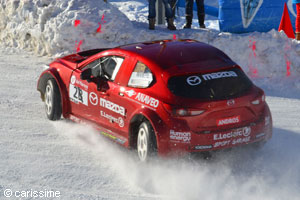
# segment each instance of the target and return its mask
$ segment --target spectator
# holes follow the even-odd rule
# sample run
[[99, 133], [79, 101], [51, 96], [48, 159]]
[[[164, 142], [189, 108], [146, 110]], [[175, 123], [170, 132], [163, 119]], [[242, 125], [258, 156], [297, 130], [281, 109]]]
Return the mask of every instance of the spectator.
[[175, 20], [175, 13], [176, 7], [178, 0], [170, 0], [170, 4], [172, 9], [172, 16]]
[[[176, 30], [176, 27], [174, 25], [174, 17], [170, 3], [170, 0], [162, 0], [162, 1], [164, 4], [165, 8], [165, 12], [168, 25], [167, 28], [170, 30]], [[155, 21], [156, 13], [155, 6], [156, 0], [149, 0], [149, 13], [148, 17], [149, 23], [149, 28], [150, 30], [154, 30], [155, 28]]]
[[[186, 23], [184, 27], [190, 29], [192, 24], [193, 14], [193, 7], [194, 1], [192, 0], [186, 0]], [[196, 0], [197, 8], [197, 12], [199, 24], [200, 28], [206, 28], [204, 23], [205, 17], [204, 4], [204, 0]]]
[[293, 3], [296, 4], [296, 8], [297, 12], [296, 20], [295, 24], [296, 28], [295, 34], [296, 32], [296, 40], [300, 40], [300, 0], [293, 0]]

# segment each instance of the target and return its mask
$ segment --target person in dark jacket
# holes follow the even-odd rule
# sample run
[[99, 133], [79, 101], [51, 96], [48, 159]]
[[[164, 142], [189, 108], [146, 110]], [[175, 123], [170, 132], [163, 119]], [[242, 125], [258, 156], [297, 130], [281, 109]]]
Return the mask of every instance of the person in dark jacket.
[[[186, 23], [184, 27], [190, 29], [192, 24], [193, 14], [193, 7], [194, 1], [192, 0], [186, 0], [186, 19]], [[198, 19], [200, 28], [205, 28], [204, 20], [205, 20], [204, 2], [204, 0], [196, 0], [197, 10]]]
[[294, 5], [295, 3], [296, 5], [296, 7], [297, 13], [295, 25], [296, 29], [295, 34], [296, 32], [296, 40], [300, 40], [300, 0], [294, 0], [292, 1]]
[[[176, 27], [174, 25], [174, 17], [170, 3], [170, 0], [162, 0], [162, 1], [164, 4], [166, 17], [168, 25], [167, 28], [170, 30], [176, 30]], [[154, 30], [155, 28], [155, 23], [156, 11], [155, 6], [156, 0], [148, 0], [149, 2], [149, 13], [148, 17], [149, 23], [149, 28], [150, 30]]]

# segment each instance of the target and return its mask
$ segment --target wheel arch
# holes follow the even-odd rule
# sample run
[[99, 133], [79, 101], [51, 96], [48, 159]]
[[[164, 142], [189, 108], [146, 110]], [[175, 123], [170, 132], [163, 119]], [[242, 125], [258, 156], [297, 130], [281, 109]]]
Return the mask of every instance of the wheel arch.
[[136, 144], [137, 138], [138, 128], [141, 123], [146, 120], [150, 123], [154, 131], [158, 151], [160, 151], [162, 144], [160, 138], [161, 140], [161, 133], [166, 131], [166, 127], [163, 122], [161, 118], [159, 116], [155, 111], [148, 110], [144, 112], [139, 112], [133, 116], [131, 120], [130, 119], [129, 134], [129, 148], [136, 148]]
[[65, 85], [59, 75], [59, 74], [56, 69], [52, 68], [51, 68], [44, 71], [39, 78], [37, 86], [37, 90], [40, 92], [42, 101], [46, 100], [44, 98], [44, 97], [47, 81], [52, 78], [55, 79], [55, 80], [57, 84], [61, 95], [62, 113], [65, 118], [66, 118], [70, 110], [70, 105], [68, 99], [68, 94], [67, 89]]

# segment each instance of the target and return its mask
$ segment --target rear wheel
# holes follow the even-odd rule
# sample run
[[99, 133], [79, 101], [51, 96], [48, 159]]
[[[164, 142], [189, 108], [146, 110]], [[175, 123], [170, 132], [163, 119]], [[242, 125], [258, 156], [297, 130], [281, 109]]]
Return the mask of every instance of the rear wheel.
[[47, 82], [44, 95], [45, 99], [45, 109], [48, 119], [53, 120], [59, 120], [61, 117], [62, 110], [61, 105], [61, 97], [59, 89], [57, 84], [55, 80], [53, 79], [49, 79]]
[[153, 129], [151, 125], [148, 121], [145, 121], [141, 123], [139, 127], [137, 141], [137, 151], [140, 161], [145, 162], [149, 161], [149, 159], [157, 154], [157, 148], [155, 134]]

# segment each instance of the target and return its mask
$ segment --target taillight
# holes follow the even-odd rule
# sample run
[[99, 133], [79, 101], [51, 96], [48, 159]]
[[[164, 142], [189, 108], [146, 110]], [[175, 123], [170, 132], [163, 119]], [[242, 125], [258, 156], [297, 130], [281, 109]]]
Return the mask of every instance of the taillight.
[[181, 116], [179, 117], [188, 116], [195, 116], [200, 115], [206, 111], [202, 110], [192, 109], [185, 108], [182, 108], [178, 109], [173, 109], [173, 110], [172, 114], [176, 116]]
[[261, 103], [259, 102], [264, 102], [265, 100], [265, 95], [263, 94], [262, 96], [257, 98], [251, 102], [253, 105], [257, 105]]
[[165, 109], [171, 114], [176, 117], [194, 116], [200, 115], [204, 113], [206, 111], [204, 110], [199, 109], [185, 108], [175, 108], [167, 104], [163, 104]]

